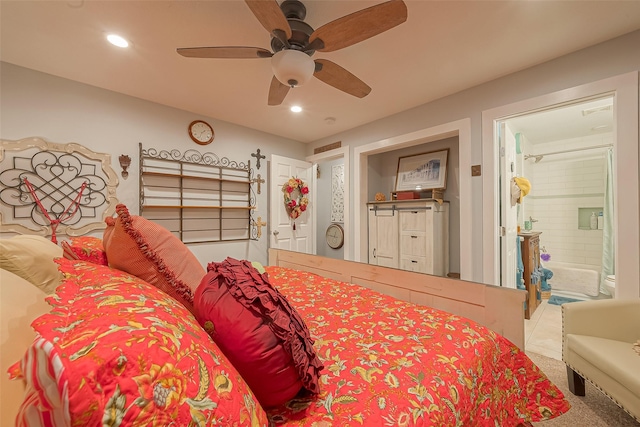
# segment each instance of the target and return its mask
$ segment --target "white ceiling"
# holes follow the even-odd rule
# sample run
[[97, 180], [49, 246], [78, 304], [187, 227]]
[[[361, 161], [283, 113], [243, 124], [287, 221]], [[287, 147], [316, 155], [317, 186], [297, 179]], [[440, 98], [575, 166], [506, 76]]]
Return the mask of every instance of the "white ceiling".
[[[635, 30], [640, 29], [640, 1], [407, 1], [408, 19], [401, 25], [356, 45], [331, 53], [316, 52], [314, 58], [330, 59], [350, 71], [372, 87], [372, 93], [362, 100], [343, 93], [315, 79], [302, 87], [291, 90], [281, 106], [267, 107], [267, 96], [272, 74], [269, 59], [204, 59], [184, 58], [176, 53], [176, 47], [209, 46], [252, 46], [270, 49], [270, 37], [243, 1], [104, 1], [82, 0], [56, 1], [2, 1], [0, 5], [1, 60], [18, 65], [303, 142], [311, 142], [405, 110]], [[314, 28], [381, 1], [357, 0], [327, 1], [307, 0], [307, 23]], [[114, 31], [129, 39], [131, 48], [124, 50], [106, 44], [105, 35]], [[303, 113], [293, 114], [287, 108], [294, 102], [303, 106]]]

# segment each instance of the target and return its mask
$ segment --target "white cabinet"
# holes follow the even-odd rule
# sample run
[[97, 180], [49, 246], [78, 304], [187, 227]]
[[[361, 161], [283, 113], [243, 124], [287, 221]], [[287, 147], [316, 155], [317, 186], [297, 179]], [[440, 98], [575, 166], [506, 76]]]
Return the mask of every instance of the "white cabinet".
[[368, 203], [369, 231], [369, 263], [429, 274], [444, 276], [448, 273], [449, 265], [449, 241], [448, 237], [449, 219], [449, 204], [445, 201], [441, 206], [437, 201], [429, 200], [415, 200], [401, 201]]

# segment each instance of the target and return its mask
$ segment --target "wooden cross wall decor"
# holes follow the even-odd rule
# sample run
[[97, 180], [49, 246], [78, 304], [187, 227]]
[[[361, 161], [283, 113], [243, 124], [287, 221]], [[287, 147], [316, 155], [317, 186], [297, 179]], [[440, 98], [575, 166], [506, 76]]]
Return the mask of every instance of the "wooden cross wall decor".
[[258, 148], [256, 153], [252, 153], [251, 156], [256, 158], [257, 159], [256, 164], [257, 169], [260, 169], [260, 160], [266, 158], [266, 156], [260, 154], [261, 149], [259, 149]]
[[262, 234], [262, 230], [261, 232], [262, 227], [267, 225], [267, 223], [263, 221], [262, 220], [261, 216], [260, 216], [256, 219], [258, 220], [254, 222], [254, 224], [257, 228], [257, 237], [260, 238]]
[[259, 174], [258, 173], [257, 178], [253, 179], [252, 182], [257, 183], [257, 194], [261, 194], [261, 184], [266, 182], [265, 181], [265, 180], [261, 178], [261, 175]]

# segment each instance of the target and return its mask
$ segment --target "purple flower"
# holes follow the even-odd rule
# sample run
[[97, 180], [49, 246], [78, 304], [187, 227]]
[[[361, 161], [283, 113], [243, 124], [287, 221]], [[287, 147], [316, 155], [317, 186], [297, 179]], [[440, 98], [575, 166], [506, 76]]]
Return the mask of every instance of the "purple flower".
[[550, 261], [551, 255], [547, 253], [544, 253], [540, 255], [541, 259], [546, 262]]

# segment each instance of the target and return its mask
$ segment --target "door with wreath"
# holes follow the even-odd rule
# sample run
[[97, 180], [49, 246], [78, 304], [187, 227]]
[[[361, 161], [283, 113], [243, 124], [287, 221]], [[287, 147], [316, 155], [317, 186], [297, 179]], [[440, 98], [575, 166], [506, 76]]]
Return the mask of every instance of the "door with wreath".
[[269, 213], [270, 247], [304, 253], [315, 254], [313, 218], [313, 195], [311, 190], [313, 186], [312, 164], [308, 162], [275, 155], [271, 155], [270, 164], [270, 202]]

